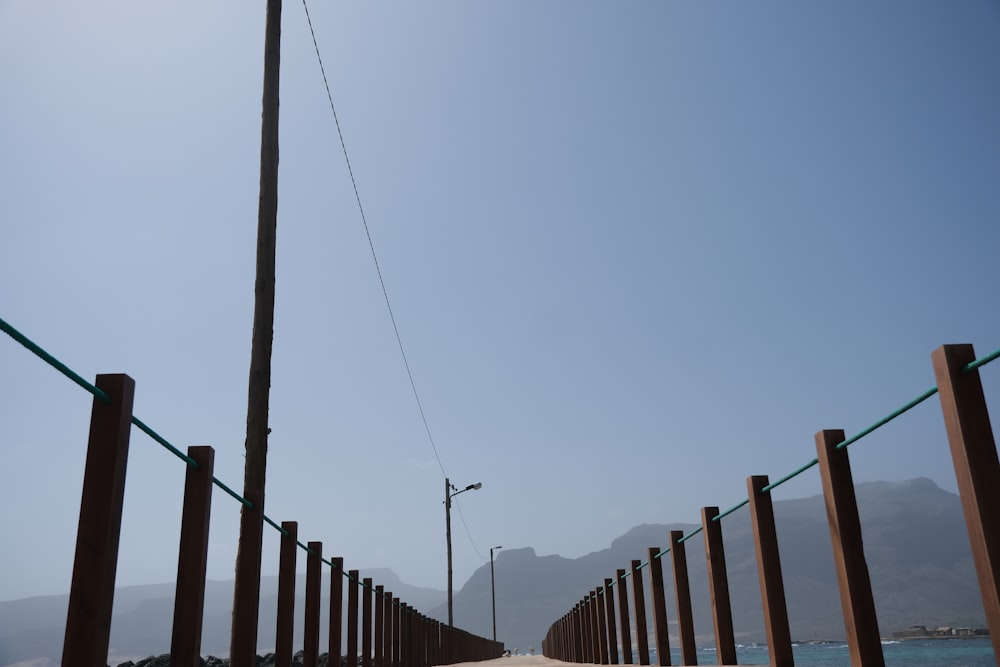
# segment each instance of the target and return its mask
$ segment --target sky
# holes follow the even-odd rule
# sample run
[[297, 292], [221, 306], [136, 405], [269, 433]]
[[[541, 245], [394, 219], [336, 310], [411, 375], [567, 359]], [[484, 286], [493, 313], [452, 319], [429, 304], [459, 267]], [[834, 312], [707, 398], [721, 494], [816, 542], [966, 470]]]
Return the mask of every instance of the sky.
[[[320, 541], [350, 567], [389, 567], [410, 584], [446, 589], [444, 479], [484, 487], [458, 496], [452, 525], [456, 590], [501, 546], [575, 558], [600, 549], [638, 523], [698, 523], [701, 506], [731, 507], [746, 497], [746, 476], [787, 474], [815, 457], [814, 432], [830, 427], [853, 434], [935, 385], [929, 354], [942, 343], [973, 343], [980, 357], [1000, 347], [1000, 224], [1000, 6], [989, 2], [699, 3], [633, 2], [312, 2], [309, 8], [368, 227], [434, 447], [425, 429], [390, 320], [302, 7], [286, 1], [283, 13], [277, 273], [266, 513], [276, 521], [297, 520], [302, 541]], [[178, 447], [213, 445], [218, 478], [238, 489], [242, 484], [257, 219], [264, 3], [0, 0], [0, 316], [86, 378], [124, 371], [136, 380], [135, 415]], [[69, 591], [91, 397], [6, 336], [0, 339], [0, 554], [0, 601]], [[133, 428], [117, 580], [119, 585], [173, 581], [185, 465]], [[936, 397], [849, 449], [856, 482], [929, 477], [945, 489], [957, 489]], [[218, 492], [213, 504], [209, 578], [233, 578], [239, 504]], [[822, 493], [816, 468], [773, 491], [776, 501]], [[1000, 397], [1000, 364], [981, 370], [993, 413]], [[276, 573], [278, 534], [265, 532], [265, 573]]]

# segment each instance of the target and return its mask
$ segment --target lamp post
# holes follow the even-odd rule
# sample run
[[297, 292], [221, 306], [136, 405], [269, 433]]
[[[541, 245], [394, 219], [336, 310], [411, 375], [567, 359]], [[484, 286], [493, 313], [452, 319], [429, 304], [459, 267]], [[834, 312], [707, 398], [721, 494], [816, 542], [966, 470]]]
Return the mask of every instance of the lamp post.
[[497, 546], [490, 549], [491, 579], [492, 619], [493, 617], [493, 641], [496, 642], [496, 616], [495, 593], [494, 561], [493, 551], [504, 548], [501, 546]]
[[450, 484], [450, 480], [446, 477], [445, 485], [446, 525], [447, 558], [448, 564], [448, 621], [449, 627], [453, 627], [453, 606], [452, 602], [453, 588], [452, 552], [450, 518], [451, 498], [466, 491], [482, 489], [482, 483], [477, 482], [462, 489], [458, 489]]

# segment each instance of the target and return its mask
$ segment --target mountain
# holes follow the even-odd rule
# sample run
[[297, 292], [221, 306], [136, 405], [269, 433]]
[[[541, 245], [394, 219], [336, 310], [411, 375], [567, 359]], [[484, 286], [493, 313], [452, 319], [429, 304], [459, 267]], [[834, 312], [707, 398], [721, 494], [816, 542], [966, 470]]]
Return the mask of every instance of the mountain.
[[[858, 484], [856, 489], [868, 563], [882, 636], [912, 625], [983, 626], [985, 621], [959, 498], [926, 479]], [[692, 531], [697, 524], [646, 525], [633, 527], [606, 549], [572, 560], [554, 556], [539, 556], [530, 548], [501, 551], [495, 561], [497, 620], [497, 638], [511, 648], [538, 648], [551, 623], [571, 609], [589, 591], [599, 586], [619, 568], [628, 569], [631, 559], [646, 560], [648, 546], [667, 546], [669, 530]], [[844, 639], [845, 635], [823, 497], [775, 501], [774, 505], [784, 583], [793, 639]], [[765, 641], [753, 540], [748, 510], [723, 519], [724, 546], [737, 642]], [[492, 636], [489, 564], [479, 569], [453, 599], [456, 625], [479, 635]], [[686, 542], [696, 632], [701, 642], [714, 643], [702, 538]], [[670, 633], [676, 635], [676, 615], [669, 557], [663, 562]], [[438, 607], [429, 616], [446, 619], [446, 607]], [[650, 599], [648, 575], [644, 575], [647, 605]]]
[[[174, 583], [121, 587], [116, 589], [110, 645], [111, 664], [131, 658], [169, 652], [173, 613]], [[47, 657], [55, 664], [61, 657], [69, 595], [59, 595], [0, 602], [0, 667], [21, 661]], [[202, 647], [203, 655], [228, 655], [234, 582], [208, 580], [206, 586]], [[446, 601], [446, 591], [417, 587], [404, 583], [389, 569], [366, 569], [359, 572], [362, 578], [371, 577], [373, 582], [419, 610], [430, 609]], [[263, 650], [274, 647], [277, 603], [277, 576], [264, 576], [261, 581], [258, 645]], [[300, 573], [297, 579], [295, 645], [302, 646], [305, 575]], [[328, 642], [329, 579], [324, 576], [321, 625], [321, 647]]]

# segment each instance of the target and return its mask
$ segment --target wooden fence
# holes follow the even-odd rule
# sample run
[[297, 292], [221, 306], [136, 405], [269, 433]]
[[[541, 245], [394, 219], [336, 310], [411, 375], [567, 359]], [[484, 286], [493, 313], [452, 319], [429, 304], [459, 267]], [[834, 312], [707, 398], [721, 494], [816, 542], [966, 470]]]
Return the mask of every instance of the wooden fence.
[[[307, 560], [303, 656], [306, 667], [317, 666], [319, 651], [322, 564], [330, 565], [329, 655], [343, 656], [348, 666], [377, 667], [424, 667], [500, 657], [504, 645], [443, 624], [422, 614], [368, 578], [361, 580], [357, 570], [345, 571], [342, 558], [322, 559], [322, 542], [299, 543], [296, 522], [283, 522], [278, 529], [281, 534], [276, 642], [276, 665], [291, 666], [297, 552], [304, 545]], [[91, 420], [62, 664], [105, 667], [108, 653], [127, 462], [135, 381], [126, 375], [98, 375]], [[190, 447], [184, 492], [171, 647], [171, 664], [175, 667], [199, 666], [212, 493], [214, 452], [212, 447]], [[232, 667], [256, 667], [256, 639], [259, 596], [255, 596], [254, 604], [234, 614]], [[238, 498], [255, 522], [264, 523], [262, 491]], [[346, 653], [342, 653], [343, 595], [346, 581]]]
[[[561, 660], [601, 664], [618, 664], [619, 639], [624, 663], [633, 664], [630, 620], [635, 619], [638, 664], [650, 664], [650, 642], [654, 646], [660, 665], [671, 664], [661, 558], [671, 555], [682, 665], [697, 665], [685, 542], [699, 531], [703, 534], [718, 664], [736, 664], [736, 652], [719, 508], [704, 507], [701, 529], [685, 537], [681, 530], [669, 533], [669, 549], [649, 548], [648, 562], [632, 561], [629, 573], [621, 569], [584, 597], [550, 628], [543, 643], [543, 655]], [[995, 656], [1000, 657], [1000, 466], [975, 355], [972, 345], [946, 345], [933, 352], [932, 359], [937, 386], [984, 607]], [[864, 547], [847, 446], [843, 430], [822, 430], [814, 436], [825, 501], [851, 665], [869, 667], [885, 665]], [[747, 477], [748, 502], [755, 543], [763, 616], [771, 666], [788, 667], [794, 664], [769, 481], [766, 476]], [[648, 566], [654, 631], [647, 637], [645, 594], [641, 570]], [[632, 580], [631, 619], [626, 580]], [[613, 589], [618, 589], [617, 623]]]

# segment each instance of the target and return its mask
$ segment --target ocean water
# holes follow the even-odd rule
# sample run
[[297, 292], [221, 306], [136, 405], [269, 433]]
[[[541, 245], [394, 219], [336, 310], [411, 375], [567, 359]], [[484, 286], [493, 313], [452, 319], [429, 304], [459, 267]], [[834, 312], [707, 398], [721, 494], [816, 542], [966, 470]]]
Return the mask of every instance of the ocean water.
[[[887, 667], [994, 667], [998, 664], [994, 657], [991, 640], [987, 638], [917, 640], [883, 642], [883, 653]], [[796, 667], [851, 667], [846, 643], [830, 642], [826, 643], [805, 643], [793, 645], [793, 655]], [[737, 662], [742, 665], [768, 665], [768, 651], [765, 645], [737, 646]], [[717, 665], [715, 648], [699, 648], [698, 663], [706, 665]], [[671, 648], [671, 665], [681, 665], [679, 649]], [[655, 651], [651, 661], [656, 664]]]

